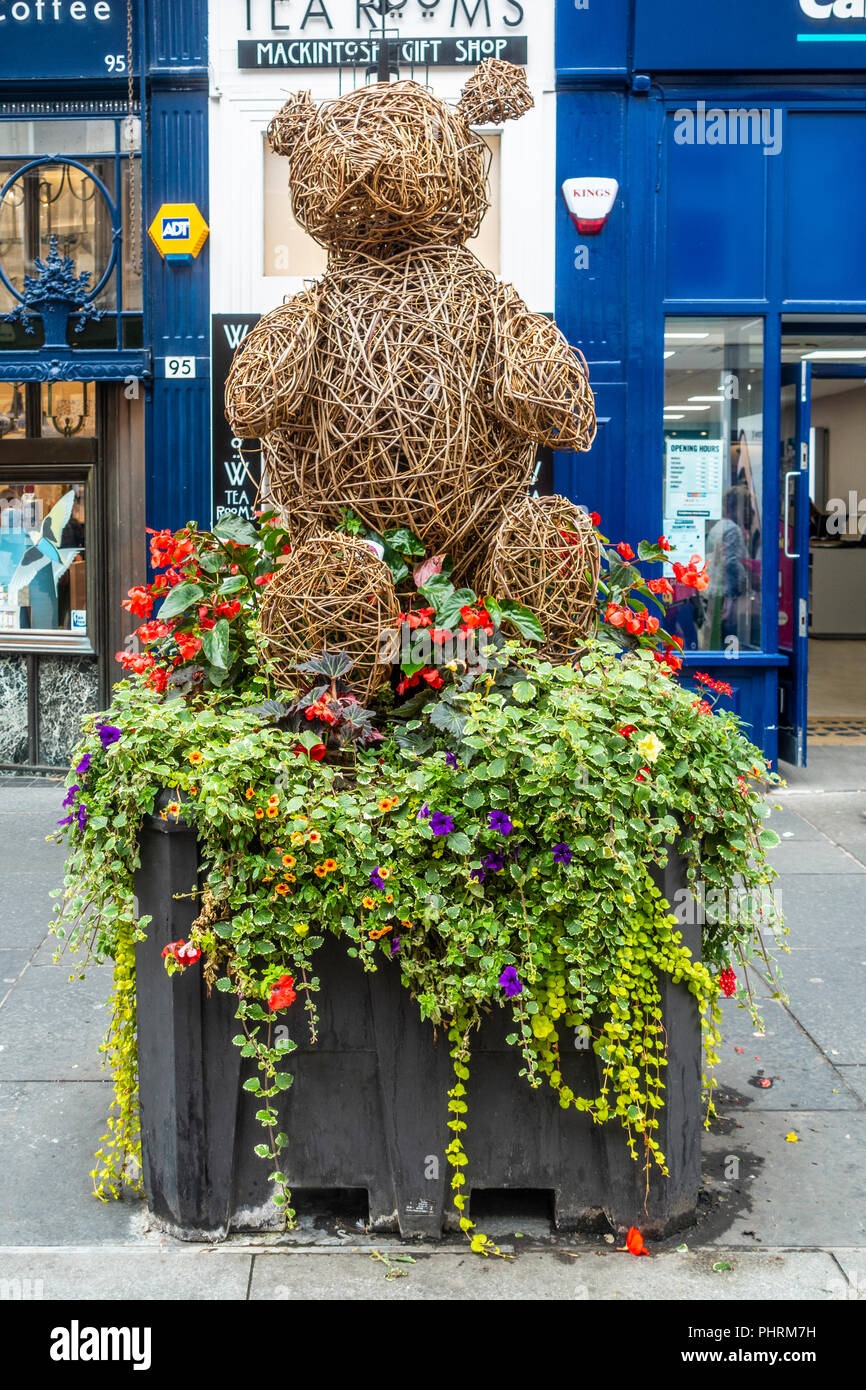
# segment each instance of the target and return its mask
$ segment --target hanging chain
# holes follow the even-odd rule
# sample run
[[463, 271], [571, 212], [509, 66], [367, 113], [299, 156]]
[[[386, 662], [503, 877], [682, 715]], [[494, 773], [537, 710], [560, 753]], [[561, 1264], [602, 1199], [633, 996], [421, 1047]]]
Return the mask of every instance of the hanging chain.
[[128, 162], [129, 268], [132, 274], [141, 274], [141, 243], [139, 235], [136, 184], [134, 124], [133, 35], [133, 0], [127, 0], [127, 64], [128, 112], [126, 126]]

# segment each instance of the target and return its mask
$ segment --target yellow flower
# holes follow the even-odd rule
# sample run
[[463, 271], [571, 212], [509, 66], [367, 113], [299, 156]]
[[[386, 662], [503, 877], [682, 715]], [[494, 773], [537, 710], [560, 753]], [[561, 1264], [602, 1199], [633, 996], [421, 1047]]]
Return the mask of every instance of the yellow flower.
[[362, 900], [362, 904], [365, 909], [369, 911], [373, 910], [375, 906], [375, 900], [371, 897], [367, 896]]
[[327, 875], [327, 870], [323, 864], [319, 863], [314, 866], [314, 872], [317, 876], [321, 878]]
[[268, 798], [268, 805], [279, 805], [279, 797], [276, 793]]
[[255, 790], [251, 787], [246, 788], [245, 796], [247, 800], [252, 799], [255, 795]]
[[279, 816], [279, 810], [278, 806], [270, 805], [267, 808], [266, 814], [268, 818], [275, 818]]
[[187, 755], [191, 764], [196, 765], [202, 761], [203, 755], [200, 751], [196, 750]]
[[288, 853], [283, 855], [282, 860], [283, 865], [287, 868], [293, 868], [296, 862], [295, 857]]
[[295, 875], [291, 873], [285, 873], [284, 878], [285, 882], [289, 883], [293, 883], [297, 881]]
[[180, 814], [180, 804], [176, 801], [170, 801], [166, 808], [167, 813], [176, 817]]
[[385, 897], [385, 901], [390, 904], [393, 903], [393, 893], [388, 893]]
[[310, 844], [317, 844], [321, 842], [322, 837], [320, 832], [314, 830], [309, 832], [308, 838]]
[[192, 784], [189, 788], [189, 795], [195, 797], [198, 792], [198, 788]]
[[391, 875], [391, 870], [387, 867], [378, 866], [377, 871], [380, 878], [387, 880]]
[[305, 837], [302, 832], [293, 832], [290, 838], [292, 845], [303, 845]]
[[305, 815], [299, 814], [294, 817], [296, 821], [301, 824], [308, 824], [308, 819]]
[[264, 818], [264, 812], [261, 807], [257, 807], [255, 811], [255, 818], [260, 819]]
[[646, 762], [651, 763], [655, 763], [661, 753], [664, 749], [664, 744], [657, 738], [655, 734], [650, 733], [637, 742], [636, 746], [639, 752]]
[[323, 867], [327, 872], [331, 872], [337, 869], [338, 866], [337, 861], [332, 858], [329, 858], [324, 861]]
[[294, 925], [293, 929], [295, 933], [302, 936], [308, 933], [309, 929], [309, 925], [306, 923], [298, 923]]

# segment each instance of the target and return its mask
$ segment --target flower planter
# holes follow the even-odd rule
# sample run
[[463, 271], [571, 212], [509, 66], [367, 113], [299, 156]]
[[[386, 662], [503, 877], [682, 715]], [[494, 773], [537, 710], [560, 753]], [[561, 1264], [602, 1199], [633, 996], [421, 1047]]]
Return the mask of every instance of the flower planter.
[[[397, 964], [367, 974], [330, 935], [317, 958], [321, 981], [319, 1042], [310, 1045], [301, 1010], [279, 1017], [297, 1043], [293, 1085], [279, 1101], [281, 1124], [290, 1138], [283, 1162], [292, 1189], [366, 1188], [371, 1229], [436, 1238], [451, 1224], [450, 1173], [445, 1157], [448, 1085], [454, 1084], [446, 1039], [420, 1018], [417, 1005], [402, 986]], [[141, 867], [135, 879], [138, 912], [152, 916], [146, 939], [136, 947], [138, 1034], [143, 1170], [149, 1209], [167, 1231], [183, 1239], [221, 1238], [231, 1231], [278, 1226], [266, 1164], [252, 1152], [262, 1135], [255, 1118], [256, 1100], [241, 1087], [256, 1069], [230, 1040], [239, 1031], [233, 994], [207, 993], [198, 966], [169, 980], [160, 953], [164, 942], [187, 936], [197, 908], [189, 893], [197, 883], [199, 864], [195, 833], [183, 824], [148, 816], [141, 831]], [[474, 1044], [469, 1096], [469, 1189], [540, 1189], [553, 1193], [556, 1226], [564, 1230], [636, 1226], [655, 1237], [687, 1225], [695, 1213], [700, 1176], [701, 1040], [697, 1005], [687, 989], [664, 978], [661, 987], [667, 1042], [665, 1097], [657, 1138], [668, 1159], [669, 1177], [651, 1170], [647, 1197], [644, 1165], [631, 1159], [620, 1124], [596, 1125], [573, 1109], [563, 1110], [546, 1083], [535, 1091], [520, 1074], [520, 1053], [504, 1041], [513, 1024], [503, 1012], [486, 1020]], [[563, 1059], [563, 1076], [575, 1093], [587, 1094], [598, 1085], [595, 1054], [577, 1044]], [[670, 902], [686, 881], [683, 861], [674, 853], [655, 881]], [[698, 957], [699, 929], [684, 927], [683, 940]]]

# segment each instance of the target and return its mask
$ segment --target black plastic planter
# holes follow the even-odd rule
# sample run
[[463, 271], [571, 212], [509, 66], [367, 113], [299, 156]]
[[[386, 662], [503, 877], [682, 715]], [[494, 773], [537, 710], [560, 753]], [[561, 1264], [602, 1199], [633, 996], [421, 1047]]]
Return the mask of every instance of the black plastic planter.
[[[310, 1046], [300, 1009], [280, 1016], [299, 1046], [291, 1061], [295, 1082], [280, 1100], [281, 1125], [290, 1138], [282, 1163], [292, 1189], [367, 1189], [371, 1229], [437, 1238], [452, 1222], [446, 1093], [453, 1080], [446, 1039], [419, 1018], [417, 1006], [400, 984], [399, 967], [384, 961], [375, 974], [366, 974], [335, 938], [327, 937], [316, 962], [321, 981], [319, 1043]], [[181, 823], [145, 818], [136, 886], [139, 913], [153, 917], [145, 941], [137, 946], [137, 1000], [143, 1165], [148, 1207], [165, 1228], [182, 1239], [218, 1238], [232, 1231], [278, 1226], [266, 1162], [252, 1152], [263, 1136], [255, 1115], [258, 1103], [241, 1085], [256, 1069], [230, 1040], [239, 1030], [233, 996], [215, 991], [208, 999], [198, 966], [169, 980], [160, 954], [164, 943], [186, 936], [197, 909], [191, 894], [199, 869], [196, 835]], [[519, 1074], [520, 1054], [504, 1040], [514, 1026], [509, 1012], [489, 1018], [473, 1042], [466, 1145], [470, 1189], [538, 1189], [553, 1193], [556, 1226], [565, 1230], [638, 1227], [657, 1237], [686, 1225], [695, 1215], [700, 1175], [701, 1041], [697, 1005], [685, 986], [661, 983], [668, 1046], [664, 1099], [657, 1138], [668, 1159], [669, 1177], [651, 1174], [648, 1198], [645, 1171], [629, 1155], [620, 1124], [594, 1125], [585, 1115], [563, 1110], [548, 1086], [533, 1090]], [[563, 1061], [563, 1078], [576, 1094], [589, 1094], [597, 1087], [597, 1057], [578, 1046]], [[670, 902], [685, 882], [683, 862], [674, 854], [656, 881]], [[685, 944], [699, 953], [699, 928], [685, 928]]]

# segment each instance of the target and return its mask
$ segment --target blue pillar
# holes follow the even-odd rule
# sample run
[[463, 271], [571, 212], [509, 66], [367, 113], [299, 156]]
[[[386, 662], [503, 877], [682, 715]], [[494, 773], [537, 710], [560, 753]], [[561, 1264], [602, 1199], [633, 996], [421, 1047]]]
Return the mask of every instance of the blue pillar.
[[[195, 203], [208, 221], [208, 96], [206, 0], [151, 0], [143, 5], [147, 49], [147, 113], [144, 211], [147, 302], [154, 371], [147, 416], [146, 522], [153, 528], [178, 527], [192, 519], [207, 527], [210, 523], [210, 352], [209, 244], [189, 263], [164, 262], [145, 231], [162, 203]], [[167, 379], [164, 370], [167, 357], [195, 357], [195, 379]]]

